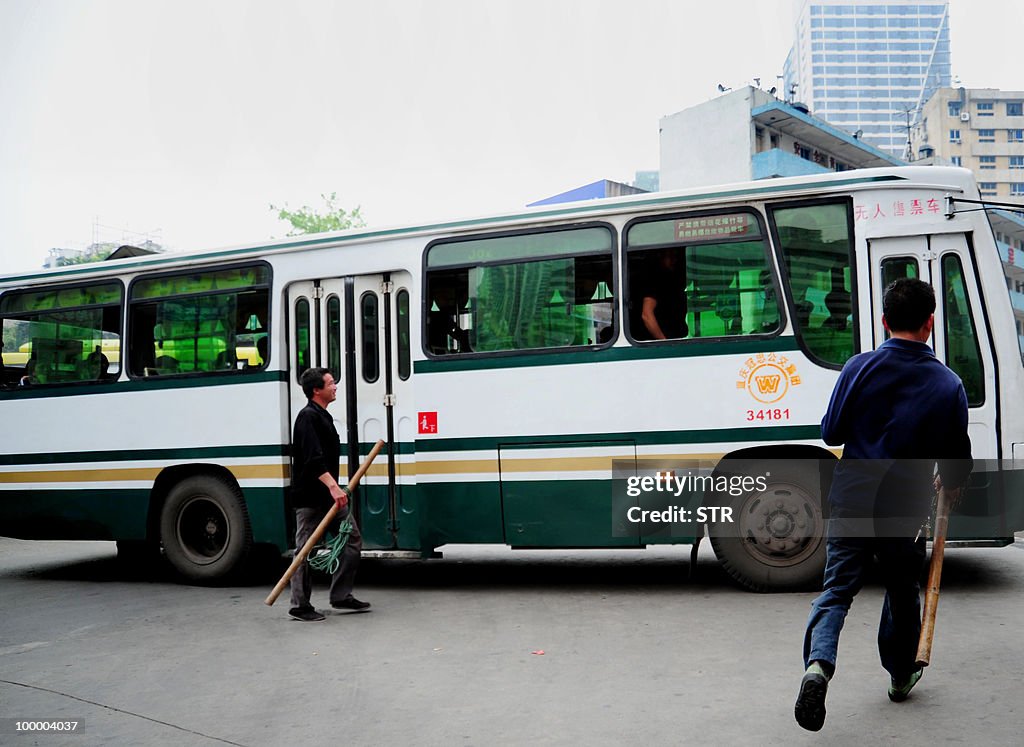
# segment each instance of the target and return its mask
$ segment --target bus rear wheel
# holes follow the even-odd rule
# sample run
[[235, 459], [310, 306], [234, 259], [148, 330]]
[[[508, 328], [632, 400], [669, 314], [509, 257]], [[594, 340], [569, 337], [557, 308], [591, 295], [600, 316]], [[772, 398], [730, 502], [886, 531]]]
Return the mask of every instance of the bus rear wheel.
[[243, 497], [236, 486], [214, 476], [198, 475], [183, 479], [170, 490], [161, 512], [160, 535], [166, 557], [177, 572], [187, 579], [198, 582], [212, 582], [223, 579], [240, 569], [247, 555], [252, 542], [249, 520]]
[[749, 475], [766, 475], [765, 490], [756, 489], [735, 497], [732, 503], [732, 521], [709, 523], [709, 532], [715, 553], [727, 573], [742, 586], [757, 592], [798, 591], [820, 588], [825, 562], [825, 519], [822, 509], [820, 479], [817, 460], [790, 460], [743, 464], [743, 473]]

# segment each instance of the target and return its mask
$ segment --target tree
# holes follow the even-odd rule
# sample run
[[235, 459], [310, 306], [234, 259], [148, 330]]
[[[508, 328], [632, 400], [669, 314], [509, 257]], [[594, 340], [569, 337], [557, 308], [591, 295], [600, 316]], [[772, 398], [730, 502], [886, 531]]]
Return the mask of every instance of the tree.
[[349, 211], [338, 206], [336, 193], [332, 191], [331, 195], [321, 194], [321, 198], [324, 202], [324, 207], [321, 211], [306, 205], [296, 210], [289, 210], [286, 202], [283, 208], [270, 204], [270, 210], [276, 212], [278, 218], [291, 224], [292, 228], [288, 236], [344, 230], [350, 228], [358, 228], [366, 226], [358, 206]]
[[44, 266], [53, 266], [60, 267], [104, 261], [118, 247], [114, 243], [107, 242], [92, 244], [83, 250], [50, 249], [52, 259]]
[[161, 245], [148, 239], [137, 246], [126, 247], [115, 242], [100, 242], [91, 244], [83, 250], [77, 250], [62, 248], [53, 248], [49, 250], [50, 257], [43, 267], [61, 267], [91, 263], [103, 261], [116, 251], [120, 249], [130, 248], [141, 254], [161, 253], [167, 250]]

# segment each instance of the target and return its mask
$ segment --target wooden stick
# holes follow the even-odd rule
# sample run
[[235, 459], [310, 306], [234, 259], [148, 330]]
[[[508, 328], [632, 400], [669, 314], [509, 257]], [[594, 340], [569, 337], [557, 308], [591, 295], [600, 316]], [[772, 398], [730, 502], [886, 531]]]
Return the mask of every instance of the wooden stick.
[[934, 634], [945, 543], [948, 526], [949, 502], [946, 490], [942, 488], [938, 493], [936, 515], [935, 531], [930, 562], [922, 625], [916, 657], [916, 666], [923, 667], [929, 666]]
[[[320, 539], [338, 512], [336, 502], [330, 509], [303, 547], [296, 552], [291, 564], [277, 584], [265, 600], [266, 605], [271, 606], [281, 594], [300, 565], [304, 562], [309, 553]], [[356, 472], [349, 481], [347, 487], [350, 502], [355, 488], [384, 445], [384, 440], [378, 440]]]

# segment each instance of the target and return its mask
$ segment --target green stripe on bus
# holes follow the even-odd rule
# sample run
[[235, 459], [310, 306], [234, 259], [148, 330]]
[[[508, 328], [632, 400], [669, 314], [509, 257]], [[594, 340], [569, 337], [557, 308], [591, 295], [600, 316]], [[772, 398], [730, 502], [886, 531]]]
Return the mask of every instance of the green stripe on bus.
[[288, 446], [280, 444], [260, 445], [133, 450], [15, 454], [0, 455], [0, 465], [53, 464], [103, 462], [153, 461], [186, 459], [191, 460], [208, 460], [230, 458], [281, 457], [288, 455]]
[[585, 349], [547, 353], [540, 351], [518, 352], [514, 354], [462, 358], [450, 360], [440, 359], [415, 361], [414, 372], [420, 374], [544, 366], [583, 364], [729, 355], [744, 355], [757, 353], [798, 351], [799, 347], [794, 336], [745, 340], [733, 340], [727, 339], [711, 342], [685, 342], [681, 344], [664, 344], [608, 348], [601, 350], [591, 350]]
[[[102, 490], [16, 490], [0, 492], [0, 512], [5, 520], [4, 535], [22, 539], [111, 540], [144, 540], [154, 517], [149, 516], [150, 489], [128, 489], [106, 488]], [[246, 501], [253, 541], [259, 543], [271, 543], [282, 551], [289, 546], [289, 539], [285, 532], [285, 491], [280, 488], [244, 488], [243, 493]]]
[[497, 436], [466, 438], [421, 439], [416, 442], [417, 452], [429, 452], [491, 450], [498, 448], [560, 448], [583, 442], [593, 448], [604, 442], [632, 442], [639, 446], [680, 444], [727, 443], [739, 443], [780, 442], [794, 440], [819, 440], [821, 436], [820, 425], [795, 425], [791, 426], [768, 426], [761, 428], [738, 428], [671, 431], [582, 434], [575, 433], [543, 436]]
[[762, 186], [685, 195], [659, 196], [625, 202], [595, 199], [594, 204], [524, 213], [515, 213], [479, 219], [470, 219], [309, 239], [299, 241], [156, 257], [112, 266], [101, 263], [93, 263], [59, 271], [4, 277], [1, 282], [14, 283], [41, 278], [58, 278], [110, 271], [146, 270], [172, 264], [202, 260], [241, 259], [266, 253], [316, 247], [321, 245], [397, 237], [419, 233], [439, 232], [475, 226], [485, 227], [489, 225], [524, 219], [541, 220], [566, 216], [649, 208], [727, 198], [735, 199], [751, 196], [813, 190], [823, 186], [836, 189], [853, 185], [906, 180], [903, 176], [885, 175], [779, 185], [774, 185], [769, 182]]
[[[411, 455], [416, 453], [416, 444], [413, 442], [396, 442], [394, 446], [394, 453], [397, 455]], [[376, 442], [360, 442], [359, 451], [360, 455], [364, 457], [369, 454]], [[376, 459], [382, 459], [386, 458], [387, 452], [387, 443], [385, 440], [385, 445]], [[343, 457], [346, 453], [346, 444], [343, 443], [341, 447]]]
[[[7, 466], [31, 464], [61, 464], [103, 462], [158, 461], [179, 460], [205, 460], [268, 457], [285, 457], [289, 455], [289, 446], [285, 444], [270, 444], [217, 447], [202, 447], [136, 450], [101, 451], [0, 455], [0, 466]], [[412, 442], [400, 442], [395, 444], [395, 453], [399, 455], [416, 454], [416, 444]], [[373, 448], [373, 443], [365, 442], [360, 444], [360, 454], [364, 456]], [[342, 442], [341, 448], [343, 455], [347, 446]]]
[[151, 377], [106, 383], [90, 383], [51, 385], [36, 385], [0, 390], [0, 400], [10, 400], [95, 395], [141, 391], [164, 390], [276, 382], [288, 382], [288, 375], [287, 371], [265, 371], [253, 373], [210, 373], [198, 375]]

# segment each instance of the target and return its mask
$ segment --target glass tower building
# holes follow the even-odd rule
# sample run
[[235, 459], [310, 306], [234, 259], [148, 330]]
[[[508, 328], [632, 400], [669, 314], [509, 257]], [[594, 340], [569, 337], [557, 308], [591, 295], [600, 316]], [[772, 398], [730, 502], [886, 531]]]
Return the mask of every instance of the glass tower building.
[[784, 66], [784, 85], [787, 100], [804, 102], [814, 115], [863, 138], [865, 142], [900, 158], [907, 156], [910, 127], [915, 124], [924, 104], [938, 88], [950, 86], [949, 1], [919, 4], [887, 3], [876, 0], [796, 0], [796, 39]]

